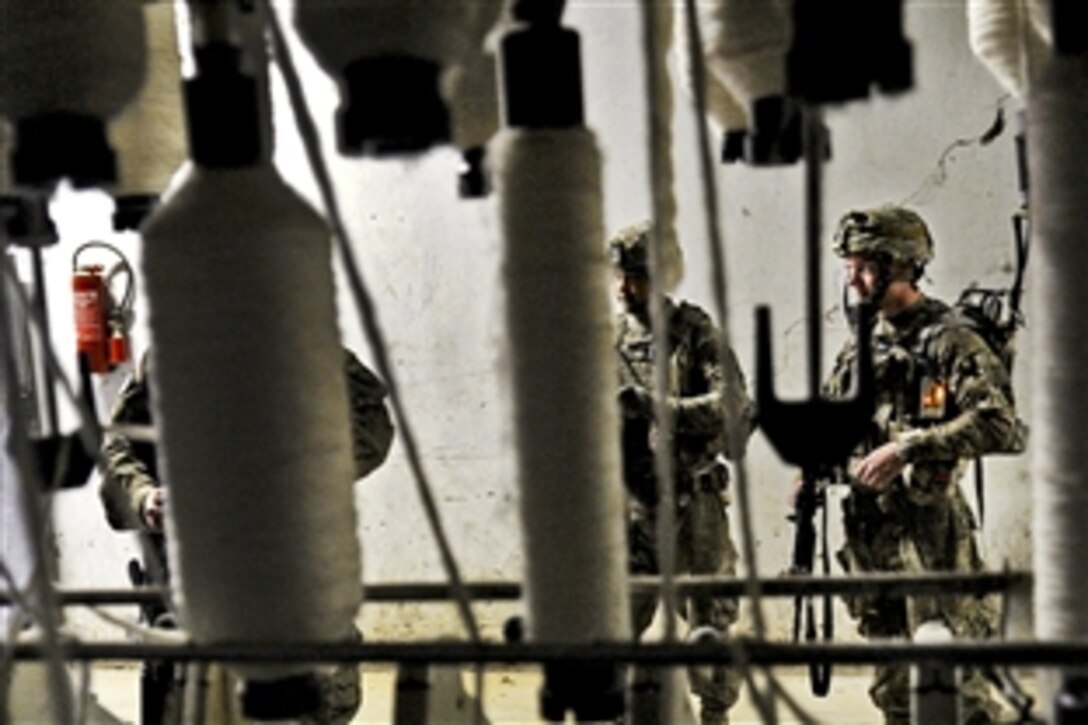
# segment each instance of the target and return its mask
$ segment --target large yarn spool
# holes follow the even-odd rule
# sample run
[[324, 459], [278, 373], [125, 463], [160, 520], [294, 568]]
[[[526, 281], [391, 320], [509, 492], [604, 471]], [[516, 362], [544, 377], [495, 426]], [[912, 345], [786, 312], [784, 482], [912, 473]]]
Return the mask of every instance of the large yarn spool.
[[1088, 124], [1088, 57], [1054, 56], [1046, 59], [1032, 76], [1028, 96], [1027, 131], [1033, 239], [1029, 289], [1033, 323], [1030, 327], [1033, 354], [1031, 463], [1033, 487], [1033, 524], [1034, 612], [1036, 637], [1042, 640], [1069, 641], [1088, 638], [1088, 619], [1084, 616], [1088, 590], [1088, 474], [1083, 464], [1082, 422], [1088, 409], [1088, 371], [1083, 364], [1088, 354], [1088, 289], [1083, 283], [1084, 232], [1088, 219], [1083, 190], [1088, 187]]
[[1021, 0], [974, 0], [966, 4], [970, 45], [974, 53], [1008, 92], [1019, 98], [1024, 97], [1029, 83], [1030, 69], [1042, 61], [1049, 42], [1042, 33], [1045, 28]]
[[784, 59], [789, 47], [789, 19], [776, 0], [753, 2], [749, 0], [718, 0], [708, 5], [700, 4], [699, 19], [704, 35], [703, 51], [710, 71], [733, 95], [746, 108], [750, 108], [758, 98], [784, 95], [786, 82]]
[[[707, 112], [711, 120], [719, 126], [722, 133], [735, 135], [741, 134], [748, 129], [749, 123], [747, 110], [726, 86], [714, 74], [706, 73], [703, 77], [703, 91], [706, 98]], [[676, 66], [680, 87], [693, 97], [696, 90], [689, 35], [682, 19], [682, 6], [676, 10], [679, 17], [673, 24], [673, 61]]]
[[77, 187], [113, 182], [116, 176], [116, 162], [106, 140], [105, 123], [137, 95], [144, 76], [146, 53], [144, 19], [141, 0], [112, 0], [98, 3], [85, 0], [8, 0], [4, 3], [0, 34], [0, 113], [16, 125], [17, 145], [14, 155], [14, 173], [17, 183], [44, 187], [67, 175]]
[[623, 501], [620, 475], [611, 319], [602, 216], [601, 157], [593, 134], [583, 127], [557, 130], [502, 130], [492, 142], [505, 246], [504, 273], [515, 407], [521, 517], [525, 553], [531, 638], [539, 641], [560, 642], [620, 641], [630, 639]]
[[503, 3], [492, 0], [473, 6], [468, 31], [468, 41], [463, 56], [447, 75], [446, 90], [451, 117], [451, 135], [453, 143], [462, 153], [463, 162], [459, 177], [459, 193], [464, 198], [482, 197], [488, 192], [490, 184], [488, 177], [485, 158], [487, 143], [499, 128], [499, 113], [498, 71], [495, 48], [490, 34], [494, 31], [502, 13]]
[[[726, 134], [722, 155], [724, 161], [744, 160], [754, 165], [769, 165], [796, 162], [800, 157], [800, 129], [798, 109], [787, 97], [786, 80], [786, 56], [789, 49], [791, 19], [778, 0], [757, 3], [744, 0], [719, 0], [707, 5], [699, 5], [697, 15], [702, 41], [701, 55], [706, 65], [705, 90], [707, 111], [712, 117], [725, 122]], [[677, 37], [688, 36], [687, 22], [678, 25]], [[745, 116], [743, 123], [734, 118], [739, 112]]]
[[137, 226], [154, 201], [167, 187], [172, 177], [186, 159], [186, 145], [181, 93], [181, 60], [179, 52], [175, 5], [159, 3], [145, 3], [143, 7], [147, 32], [147, 75], [140, 93], [110, 126], [109, 133], [118, 157], [118, 182], [112, 191], [118, 207], [118, 225], [122, 227]]
[[360, 0], [351, 4], [329, 3], [322, 0], [295, 0], [294, 21], [300, 36], [321, 66], [341, 84], [342, 102], [338, 115], [340, 152], [353, 155], [364, 153], [379, 155], [420, 151], [450, 139], [449, 117], [441, 93], [442, 73], [462, 57], [469, 42], [469, 32], [474, 14], [485, 10], [469, 0], [419, 0], [395, 4], [386, 0]]
[[[346, 384], [336, 316], [328, 230], [320, 217], [288, 187], [269, 164], [254, 167], [214, 170], [198, 167], [145, 224], [143, 265], [148, 289], [153, 347], [151, 375], [170, 495], [168, 526], [172, 570], [177, 574], [182, 622], [196, 642], [330, 642], [348, 638], [362, 595]], [[307, 671], [305, 663], [236, 666], [247, 680], [271, 680]]]
[[502, 14], [503, 5], [501, 1], [487, 0], [472, 5], [466, 29], [467, 41], [463, 53], [449, 74], [448, 95], [452, 119], [452, 141], [461, 150], [484, 147], [499, 127], [498, 84], [495, 51], [488, 37], [495, 28]]

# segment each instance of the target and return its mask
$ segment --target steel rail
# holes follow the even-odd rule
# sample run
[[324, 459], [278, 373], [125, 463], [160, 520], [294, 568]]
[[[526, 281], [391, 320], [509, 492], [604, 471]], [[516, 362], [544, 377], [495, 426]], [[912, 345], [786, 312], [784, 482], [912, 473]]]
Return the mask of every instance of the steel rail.
[[[844, 595], [874, 594], [887, 597], [917, 596], [943, 594], [983, 594], [1008, 591], [1018, 587], [1030, 588], [1033, 576], [1027, 572], [1008, 571], [967, 574], [945, 573], [910, 574], [872, 574], [848, 576], [793, 576], [761, 579], [759, 583], [761, 595], [775, 597], [833, 594]], [[158, 602], [170, 592], [165, 588], [110, 589], [62, 589], [56, 591], [57, 602], [64, 606], [93, 606], [138, 604]], [[452, 600], [451, 588], [445, 583], [418, 582], [377, 584], [365, 587], [364, 603], [441, 602]], [[727, 597], [742, 597], [746, 595], [744, 579], [710, 576], [687, 576], [676, 579], [677, 593], [683, 597], [697, 594]], [[470, 599], [480, 601], [519, 600], [522, 595], [522, 587], [517, 581], [465, 583]], [[657, 577], [639, 576], [630, 579], [632, 593], [649, 594], [659, 591], [660, 581]], [[0, 607], [14, 604], [14, 598], [8, 590], [0, 590]]]
[[[894, 662], [909, 663], [1002, 664], [1012, 666], [1056, 666], [1081, 665], [1088, 660], [1088, 640], [1055, 642], [1013, 641], [960, 641], [938, 644], [916, 644], [900, 641], [861, 643], [793, 643], [757, 641], [740, 637], [719, 644], [651, 643], [588, 643], [584, 644], [524, 643], [517, 644], [454, 642], [403, 643], [383, 642], [358, 643], [170, 644], [120, 642], [64, 642], [61, 646], [62, 655], [69, 661], [119, 661], [158, 660], [248, 663], [298, 661], [313, 662], [389, 662], [423, 664], [524, 664], [558, 662], [621, 662], [663, 666], [677, 664], [731, 664], [741, 655], [747, 665], [801, 665], [816, 660], [837, 664], [869, 665]], [[6, 649], [6, 654], [17, 660], [37, 660], [45, 656], [45, 648], [39, 643], [18, 643]]]

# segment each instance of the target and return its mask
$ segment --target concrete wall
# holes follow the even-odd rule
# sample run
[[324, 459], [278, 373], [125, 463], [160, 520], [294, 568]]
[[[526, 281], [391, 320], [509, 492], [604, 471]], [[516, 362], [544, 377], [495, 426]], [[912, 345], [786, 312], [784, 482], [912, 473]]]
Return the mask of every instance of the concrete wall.
[[[374, 298], [410, 416], [463, 576], [470, 580], [519, 578], [521, 559], [499, 268], [501, 262], [495, 200], [463, 201], [456, 199], [456, 155], [444, 150], [410, 161], [347, 160], [334, 155], [331, 121], [336, 101], [333, 86], [296, 45], [312, 109], [320, 124], [358, 258]], [[908, 200], [929, 220], [938, 254], [927, 275], [926, 288], [939, 296], [954, 297], [967, 283], [1007, 286], [1012, 255], [1009, 217], [1017, 205], [1012, 127], [987, 146], [963, 145], [945, 154], [956, 140], [977, 138], [992, 122], [1003, 92], [969, 52], [962, 1], [907, 3], [908, 34], [914, 42], [916, 86], [909, 94], [828, 109], [835, 153], [826, 173], [825, 231], [850, 206]], [[741, 363], [750, 370], [753, 362], [753, 308], [760, 303], [773, 305], [778, 390], [786, 396], [802, 396], [805, 382], [801, 168], [763, 169], [717, 165], [731, 304], [729, 323]], [[612, 230], [649, 214], [639, 10], [634, 0], [601, 3], [574, 0], [566, 13], [567, 24], [581, 33], [588, 123], [597, 134], [605, 155], [605, 219]], [[398, 445], [385, 466], [357, 488], [364, 552], [365, 582], [442, 580], [442, 568], [402, 451]], [[135, 550], [132, 540], [106, 529], [93, 488], [56, 497], [57, 529], [65, 584], [106, 586], [123, 583], [124, 560]], [[988, 461], [985, 548], [991, 565], [1028, 566], [1030, 541], [1026, 458]], [[795, 472], [781, 464], [758, 432], [751, 442], [749, 462], [759, 573], [773, 576], [788, 565], [792, 533], [784, 499]], [[711, 289], [691, 113], [679, 93], [675, 123], [679, 230], [689, 270], [678, 294], [709, 306]], [[452, 608], [444, 605], [365, 605], [364, 621], [374, 637], [427, 637], [461, 633]], [[276, 86], [278, 160], [288, 177], [312, 200], [317, 197], [280, 88]], [[837, 305], [843, 276], [830, 253], [826, 254], [823, 297], [827, 313], [824, 371], [846, 333]], [[54, 310], [67, 306], [66, 254], [91, 232], [84, 221], [51, 253]], [[340, 293], [344, 339], [365, 361], [372, 358], [345, 286]], [[517, 605], [480, 605], [486, 632], [491, 633]], [[769, 608], [775, 635], [787, 636], [790, 606], [779, 601]], [[1018, 362], [1016, 379], [1023, 411], [1031, 360], [1026, 352]], [[73, 625], [94, 636], [106, 631], [94, 618], [73, 614]], [[138, 240], [119, 240], [136, 259]], [[101, 209], [84, 212], [100, 219]]]

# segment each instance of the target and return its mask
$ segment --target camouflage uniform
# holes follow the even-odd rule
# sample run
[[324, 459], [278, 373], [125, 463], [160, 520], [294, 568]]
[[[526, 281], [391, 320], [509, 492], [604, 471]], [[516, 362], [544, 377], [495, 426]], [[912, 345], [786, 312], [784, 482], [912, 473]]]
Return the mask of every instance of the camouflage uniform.
[[[873, 324], [872, 341], [876, 389], [876, 412], [866, 439], [856, 453], [858, 459], [889, 441], [897, 441], [907, 467], [885, 490], [877, 492], [854, 482], [843, 504], [845, 543], [837, 558], [849, 572], [978, 572], [984, 569], [975, 537], [976, 523], [957, 481], [970, 459], [989, 453], [1015, 451], [1022, 447], [1008, 372], [988, 344], [945, 303], [926, 297], [889, 320], [880, 315]], [[940, 619], [957, 636], [982, 639], [996, 633], [996, 613], [992, 597], [951, 595], [892, 599], [869, 596], [848, 597], [847, 604], [864, 637], [908, 639], [922, 622]], [[890, 722], [909, 722], [909, 668], [905, 665], [878, 666], [869, 694]], [[978, 670], [964, 671], [964, 720], [970, 723], [992, 722], [1000, 710]], [[830, 398], [851, 395], [857, 349], [852, 340], [841, 351], [826, 389]], [[840, 255], [859, 252], [840, 245]]]
[[[667, 299], [669, 403], [674, 424], [674, 469], [677, 504], [676, 572], [735, 576], [737, 553], [731, 537], [727, 509], [728, 471], [720, 455], [733, 456], [724, 433], [725, 410], [736, 411], [746, 435], [751, 432], [752, 410], [740, 369], [732, 352], [724, 365], [720, 360], [719, 334], [708, 314], [686, 301], [677, 304]], [[647, 323], [626, 311], [616, 319], [616, 346], [621, 391], [636, 391], [643, 404], [624, 405], [623, 432], [624, 478], [628, 493], [629, 570], [633, 574], [659, 574], [656, 542], [657, 492], [653, 458], [655, 431], [650, 391], [654, 377], [653, 336]], [[689, 673], [693, 692], [700, 697], [704, 722], [720, 722], [739, 696], [739, 682], [735, 670], [715, 666], [708, 676], [693, 667]], [[708, 626], [725, 636], [739, 614], [736, 599], [700, 596], [685, 601], [680, 611], [692, 628]], [[658, 603], [656, 596], [634, 597], [632, 618], [636, 637], [649, 627]]]
[[[116, 530], [138, 530], [144, 533], [146, 582], [164, 586], [169, 581], [164, 537], [160, 533], [148, 531], [141, 517], [141, 507], [146, 497], [160, 485], [154, 445], [114, 433], [106, 436], [103, 451], [107, 465], [99, 490], [109, 525]], [[344, 349], [344, 363], [348, 386], [356, 478], [363, 478], [384, 461], [392, 444], [394, 428], [384, 402], [387, 391], [383, 383], [350, 352]], [[318, 723], [348, 723], [361, 705], [360, 672], [356, 665], [339, 665], [329, 675], [321, 677], [322, 703], [320, 710], [306, 721]], [[145, 354], [133, 375], [122, 389], [112, 409], [111, 422], [116, 425], [152, 425], [152, 409], [148, 373], [149, 356]], [[170, 663], [148, 662], [144, 673], [167, 685], [173, 680]], [[166, 605], [155, 605], [145, 609], [145, 618], [151, 625], [172, 626]], [[162, 720], [166, 718], [167, 699], [144, 704], [145, 719]], [[145, 697], [173, 698], [173, 693], [165, 686], [154, 692], [145, 692]]]

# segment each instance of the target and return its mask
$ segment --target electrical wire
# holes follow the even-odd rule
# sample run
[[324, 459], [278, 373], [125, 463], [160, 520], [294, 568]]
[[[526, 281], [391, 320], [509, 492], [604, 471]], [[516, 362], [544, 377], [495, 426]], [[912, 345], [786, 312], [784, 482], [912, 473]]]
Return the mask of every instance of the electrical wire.
[[945, 184], [949, 177], [948, 167], [956, 150], [976, 146], [986, 146], [995, 140], [1005, 130], [1005, 107], [1012, 97], [1007, 93], [998, 98], [995, 104], [994, 117], [986, 129], [976, 136], [958, 138], [947, 144], [938, 157], [935, 169], [925, 177], [916, 190], [898, 203], [902, 206], [915, 206], [929, 201], [937, 190]]

